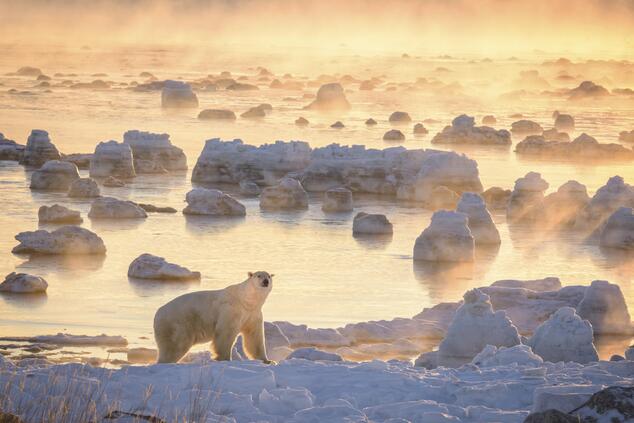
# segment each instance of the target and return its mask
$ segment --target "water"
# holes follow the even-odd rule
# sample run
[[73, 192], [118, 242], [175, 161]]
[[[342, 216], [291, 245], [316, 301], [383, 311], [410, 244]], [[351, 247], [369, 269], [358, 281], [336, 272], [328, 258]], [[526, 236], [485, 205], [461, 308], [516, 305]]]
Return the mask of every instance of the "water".
[[[18, 271], [40, 275], [50, 283], [46, 297], [0, 296], [0, 335], [22, 336], [66, 332], [76, 334], [123, 334], [133, 346], [153, 347], [152, 320], [156, 308], [173, 298], [189, 291], [220, 288], [244, 280], [248, 271], [265, 270], [276, 274], [273, 291], [263, 309], [266, 320], [286, 320], [315, 327], [336, 327], [352, 322], [411, 316], [439, 302], [459, 300], [465, 290], [505, 278], [524, 279], [558, 276], [566, 286], [604, 279], [620, 285], [630, 309], [634, 310], [634, 263], [628, 258], [617, 257], [585, 243], [577, 234], [540, 232], [531, 228], [508, 225], [503, 214], [493, 215], [503, 240], [499, 250], [478, 250], [475, 264], [445, 267], [412, 263], [413, 241], [429, 223], [431, 212], [371, 196], [355, 196], [356, 211], [385, 213], [395, 226], [392, 239], [369, 240], [352, 238], [353, 214], [323, 215], [320, 196], [311, 196], [309, 211], [294, 213], [260, 212], [257, 199], [241, 198], [233, 186], [220, 187], [246, 204], [247, 216], [242, 219], [192, 218], [181, 214], [186, 192], [191, 189], [191, 171], [179, 174], [140, 176], [124, 188], [101, 188], [103, 195], [177, 208], [178, 214], [154, 214], [139, 222], [98, 222], [86, 218], [91, 202], [67, 198], [64, 194], [34, 193], [28, 189], [30, 173], [15, 163], [0, 162], [0, 193], [4, 212], [0, 216], [0, 275]], [[160, 109], [160, 92], [138, 93], [120, 87], [102, 91], [53, 87], [50, 92], [30, 88], [35, 84], [31, 78], [0, 76], [0, 132], [23, 144], [32, 128], [46, 129], [62, 153], [91, 152], [99, 141], [119, 139], [128, 128], [169, 133], [174, 144], [184, 149], [191, 170], [207, 138], [240, 138], [252, 144], [299, 138], [319, 147], [334, 142], [380, 148], [392, 145], [382, 141], [382, 134], [391, 127], [386, 119], [393, 110], [407, 110], [416, 122], [432, 117], [438, 124], [427, 124], [429, 136], [413, 138], [410, 125], [403, 128], [408, 148], [429, 148], [432, 136], [459, 113], [466, 112], [480, 118], [485, 114], [496, 114], [499, 128], [510, 127], [510, 114], [519, 112], [551, 128], [553, 110], [560, 109], [576, 116], [577, 133], [587, 132], [602, 142], [616, 142], [619, 131], [634, 129], [634, 103], [575, 105], [560, 99], [545, 98], [518, 104], [481, 96], [445, 97], [408, 90], [347, 93], [354, 108], [350, 113], [326, 116], [300, 110], [307, 102], [301, 92], [264, 89], [256, 92], [199, 92], [200, 109], [219, 107], [241, 112], [262, 102], [273, 104], [274, 113], [259, 121], [205, 122], [196, 120], [197, 110], [167, 112]], [[86, 53], [89, 58], [65, 50], [57, 57], [41, 56], [38, 63], [0, 60], [0, 75], [26, 64], [42, 65], [46, 74], [75, 72], [81, 81], [92, 81], [91, 72], [108, 72], [107, 80], [130, 82], [143, 70], [153, 71], [159, 78], [180, 76], [195, 78], [226, 69], [253, 77], [256, 65], [268, 63], [261, 56], [247, 63], [231, 57], [222, 57], [215, 63], [177, 66], [176, 53], [142, 50], [123, 57], [112, 52]], [[11, 254], [17, 232], [37, 229], [37, 208], [57, 202], [82, 212], [85, 227], [102, 236], [108, 250], [106, 257], [30, 258]], [[529, 171], [539, 171], [550, 184], [549, 193], [571, 178], [586, 184], [591, 195], [616, 173], [633, 183], [633, 164], [572, 164], [519, 159], [511, 149], [472, 148], [461, 150], [478, 161], [483, 185], [511, 188], [515, 180]], [[201, 282], [159, 283], [127, 279], [127, 268], [133, 259], [146, 251], [202, 273]], [[372, 72], [390, 75], [396, 58], [356, 58], [350, 55], [324, 65], [324, 70], [368, 74], [365, 67], [372, 66]], [[437, 66], [433, 61], [413, 60], [399, 64], [397, 81], [410, 81]], [[452, 76], [479, 93], [489, 74], [471, 76], [467, 62], [450, 63], [459, 74]], [[602, 343], [602, 356], [622, 351], [628, 340]], [[290, 62], [276, 68], [274, 59], [269, 67], [276, 73], [298, 72]], [[9, 88], [30, 89], [34, 95], [7, 94]], [[312, 123], [305, 129], [292, 124], [301, 115]], [[369, 129], [362, 123], [371, 116], [380, 123]], [[341, 119], [347, 127], [336, 131], [328, 126]], [[527, 68], [531, 63], [506, 65]]]

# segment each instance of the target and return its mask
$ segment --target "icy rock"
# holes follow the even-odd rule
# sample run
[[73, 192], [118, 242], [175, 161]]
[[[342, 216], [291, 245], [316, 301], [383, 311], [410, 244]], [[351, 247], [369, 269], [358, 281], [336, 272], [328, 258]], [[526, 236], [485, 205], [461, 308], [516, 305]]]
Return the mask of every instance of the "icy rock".
[[414, 260], [434, 261], [443, 262], [470, 262], [474, 260], [475, 243], [474, 238], [467, 224], [468, 219], [466, 214], [450, 211], [441, 210], [434, 213], [432, 217], [430, 225], [426, 228], [416, 240], [413, 252], [413, 256]]
[[513, 192], [512, 192], [507, 209], [507, 218], [514, 221], [534, 220], [541, 211], [541, 207], [544, 197], [544, 192], [549, 186], [547, 182], [541, 178], [541, 174], [534, 172], [529, 172], [523, 177], [516, 180]]
[[474, 239], [476, 244], [500, 244], [501, 241], [499, 233], [482, 197], [475, 193], [463, 193], [459, 203], [456, 208], [457, 212], [466, 214], [468, 218], [468, 226]]
[[79, 173], [77, 168], [74, 164], [57, 160], [52, 160], [47, 162], [39, 169], [33, 172], [31, 177], [30, 188], [34, 190], [53, 191], [59, 191], [63, 192], [68, 190], [72, 183], [79, 178]]
[[528, 340], [527, 345], [531, 347], [533, 351], [546, 361], [555, 363], [561, 361], [567, 362], [571, 361], [581, 363], [586, 363], [598, 361], [598, 354], [593, 343], [593, 332], [591, 324], [586, 320], [582, 320], [571, 307], [564, 307], [555, 312], [550, 318], [536, 329], [532, 337]]
[[198, 107], [198, 99], [196, 95], [192, 90], [190, 85], [182, 81], [166, 80], [161, 93], [161, 102], [163, 108], [194, 108]]
[[[130, 130], [124, 133], [123, 139], [123, 143], [130, 146], [134, 160], [135, 169], [137, 173], [145, 173], [143, 168], [157, 169], [171, 171], [187, 170], [187, 161], [183, 150], [173, 145], [168, 134], [160, 134], [135, 130]], [[146, 161], [150, 165], [143, 166]]]
[[198, 119], [205, 120], [235, 120], [236, 116], [234, 112], [230, 110], [222, 109], [204, 109], [198, 114]]
[[40, 68], [29, 66], [22, 66], [17, 70], [15, 74], [21, 76], [26, 76], [37, 77], [43, 74]]
[[7, 139], [1, 132], [0, 134], [0, 160], [13, 161], [21, 161], [24, 154], [25, 146], [17, 143], [15, 141]]
[[431, 150], [426, 150], [418, 172], [411, 182], [402, 184], [398, 187], [397, 198], [402, 200], [417, 201], [425, 203], [430, 201], [434, 188], [444, 186], [457, 193], [468, 192], [482, 192], [482, 185], [479, 178], [477, 163], [463, 154]]
[[337, 347], [350, 345], [350, 340], [341, 334], [338, 330], [329, 328], [323, 328], [317, 329], [309, 328], [305, 325], [295, 325], [289, 322], [277, 321], [273, 322], [288, 340], [291, 347], [302, 347], [308, 345], [319, 347]]
[[64, 226], [52, 232], [44, 230], [22, 232], [14, 237], [21, 243], [13, 248], [12, 252], [18, 254], [44, 254], [48, 255], [99, 254], [105, 254], [106, 248], [102, 239], [94, 233], [86, 229], [75, 226]]
[[579, 423], [579, 418], [555, 409], [550, 409], [542, 412], [531, 413], [529, 416], [527, 416], [523, 423]]
[[606, 334], [611, 334], [620, 335], [632, 333], [632, 327], [630, 315], [622, 292], [619, 286], [602, 280], [594, 280], [586, 291], [583, 298], [577, 307], [577, 312], [580, 317], [589, 321], [592, 325], [594, 333], [599, 335]]
[[258, 196], [261, 192], [261, 190], [259, 186], [254, 182], [245, 179], [245, 180], [240, 181], [239, 185], [240, 189], [240, 193], [245, 196], [254, 197]]
[[26, 146], [20, 164], [31, 167], [40, 167], [46, 162], [52, 160], [61, 160], [61, 155], [50, 139], [47, 131], [34, 129], [28, 137]]
[[93, 219], [130, 219], [147, 218], [147, 213], [135, 203], [131, 201], [119, 200], [112, 197], [101, 197], [93, 201], [88, 216]]
[[413, 178], [419, 170], [425, 153], [423, 150], [408, 150], [402, 147], [392, 147], [381, 150], [373, 149], [367, 149], [362, 145], [344, 146], [333, 144], [313, 150], [310, 165], [300, 173], [302, 185], [309, 191], [323, 192], [329, 189], [344, 186], [355, 192], [363, 192], [386, 195], [394, 195], [400, 185], [404, 184], [406, 180]]
[[569, 114], [565, 114], [557, 113], [555, 119], [554, 126], [558, 131], [569, 132], [574, 131], [575, 125], [575, 121], [573, 117]]
[[413, 130], [413, 134], [418, 135], [424, 135], [428, 133], [428, 131], [422, 123], [418, 123], [414, 125]]
[[627, 349], [626, 350], [624, 355], [626, 360], [633, 361], [634, 361], [634, 346], [631, 346]]
[[[565, 132], [559, 132], [557, 129], [554, 128], [543, 131], [542, 136], [546, 141], [567, 142], [571, 142], [570, 136]], [[533, 137], [540, 137], [538, 136], [531, 136]], [[540, 139], [536, 138], [534, 139]]]
[[619, 141], [630, 143], [634, 143], [634, 130], [630, 130], [632, 131], [623, 131], [619, 133]]
[[459, 201], [460, 197], [457, 193], [444, 186], [438, 186], [433, 189], [429, 199], [425, 204], [426, 207], [432, 210], [447, 209], [454, 209]]
[[348, 110], [351, 106], [345, 96], [343, 88], [340, 83], [329, 83], [321, 86], [317, 92], [315, 100], [304, 108], [306, 109], [310, 109], [326, 111], [337, 110]]
[[145, 211], [147, 212], [158, 213], [175, 213], [178, 211], [177, 210], [171, 207], [164, 207], [156, 206], [151, 204], [137, 203], [137, 205]]
[[353, 210], [353, 197], [351, 191], [342, 187], [331, 189], [325, 192], [322, 207], [323, 212], [349, 212]]
[[507, 317], [504, 311], [493, 311], [489, 296], [478, 289], [473, 289], [464, 294], [464, 302], [457, 310], [447, 331], [447, 335], [440, 344], [438, 351], [438, 365], [452, 364], [455, 359], [472, 359], [488, 345], [510, 347], [520, 344], [520, 339], [517, 329]]
[[303, 359], [313, 361], [342, 361], [342, 357], [338, 354], [326, 352], [313, 347], [308, 347], [304, 348], [300, 348], [293, 351], [286, 359]]
[[183, 214], [196, 215], [223, 216], [246, 216], [246, 208], [238, 201], [229, 195], [215, 189], [195, 188], [187, 193], [186, 198], [187, 206], [183, 210]]
[[305, 126], [309, 124], [309, 121], [303, 117], [300, 117], [295, 120], [295, 124], [299, 126]]
[[28, 294], [45, 293], [49, 284], [42, 278], [37, 276], [21, 273], [17, 273], [13, 272], [6, 276], [4, 280], [0, 285], [0, 292], [5, 292], [23, 294]]
[[529, 136], [525, 139], [516, 145], [516, 153], [520, 154], [536, 156], [543, 158], [551, 158], [565, 160], [630, 160], [634, 159], [634, 151], [619, 144], [612, 143], [608, 144], [600, 143], [594, 138], [584, 133], [571, 142], [565, 141], [547, 141], [544, 136], [536, 135]]
[[339, 129], [341, 128], [344, 128], [345, 126], [341, 121], [337, 121], [329, 126], [332, 128]]
[[579, 86], [573, 89], [569, 90], [568, 94], [568, 98], [572, 100], [593, 99], [609, 96], [610, 94], [608, 90], [602, 86], [595, 83], [591, 81], [583, 81]]
[[375, 125], [377, 124], [376, 120], [375, 120], [372, 118], [368, 118], [365, 122], [366, 125], [369, 126]]
[[394, 111], [389, 117], [389, 122], [394, 123], [406, 123], [411, 122], [411, 118], [407, 112], [398, 111]]
[[508, 205], [509, 200], [513, 191], [505, 189], [498, 187], [491, 187], [483, 192], [482, 196], [488, 208], [496, 210], [501, 209], [506, 209]]
[[622, 177], [618, 176], [612, 176], [605, 185], [599, 188], [588, 204], [577, 216], [575, 222], [575, 228], [579, 230], [592, 230], [596, 228], [613, 213], [621, 207], [634, 207], [634, 187], [625, 183]]
[[92, 158], [92, 154], [88, 153], [72, 153], [74, 154], [63, 155], [61, 160], [75, 164], [79, 169], [89, 169], [90, 161]]
[[562, 285], [560, 279], [555, 277], [548, 277], [543, 279], [529, 280], [500, 280], [495, 282], [490, 286], [495, 287], [522, 288], [538, 292], [542, 292], [557, 291], [562, 288]]
[[544, 198], [541, 213], [546, 222], [552, 226], [570, 226], [574, 225], [576, 217], [586, 206], [590, 200], [585, 185], [581, 184], [577, 181], [571, 180], [560, 186], [556, 192], [548, 195]]
[[460, 115], [453, 120], [451, 126], [447, 126], [431, 140], [432, 144], [454, 144], [477, 145], [498, 145], [507, 146], [511, 144], [511, 138], [510, 133], [506, 130], [497, 130], [488, 126], [476, 127], [474, 118], [466, 115]]
[[310, 162], [311, 150], [307, 142], [295, 141], [286, 142], [278, 141], [274, 144], [266, 144], [258, 147], [243, 144], [242, 140], [224, 141], [217, 138], [207, 140], [203, 150], [193, 170], [192, 177], [192, 182], [225, 183], [232, 183], [237, 184], [245, 178], [261, 185], [272, 185], [288, 173], [304, 169]]
[[515, 135], [521, 135], [525, 136], [532, 135], [540, 135], [544, 132], [542, 126], [535, 122], [530, 120], [518, 120], [520, 121], [513, 122], [511, 126], [511, 132]]
[[103, 182], [102, 185], [105, 187], [124, 187], [125, 185], [126, 184], [122, 181], [112, 176], [108, 176]]
[[139, 256], [130, 265], [128, 271], [128, 276], [136, 278], [147, 279], [174, 280], [183, 280], [200, 279], [201, 275], [200, 272], [193, 272], [186, 268], [172, 263], [167, 262], [164, 258], [145, 253]]
[[98, 178], [105, 178], [109, 176], [113, 176], [117, 178], [124, 179], [132, 178], [136, 176], [133, 160], [132, 149], [128, 144], [121, 143], [111, 140], [112, 141], [98, 143], [90, 163], [89, 173], [91, 177]]
[[495, 125], [497, 122], [497, 120], [495, 116], [491, 115], [487, 115], [482, 118], [482, 124], [485, 125]]
[[80, 215], [79, 211], [72, 210], [57, 204], [50, 206], [43, 205], [38, 209], [38, 219], [40, 223], [59, 223], [70, 224], [81, 223], [83, 220]]
[[76, 180], [71, 184], [68, 192], [68, 196], [74, 198], [85, 198], [100, 197], [100, 191], [99, 187], [94, 179], [87, 177], [89, 178], [81, 178]]
[[603, 247], [623, 249], [626, 250], [634, 250], [634, 216], [632, 208], [621, 207], [609, 217], [605, 225], [601, 228], [599, 244]]
[[582, 422], [622, 423], [634, 421], [634, 387], [628, 386], [612, 386], [595, 393], [591, 397], [585, 404], [570, 413], [580, 417]]
[[262, 190], [260, 197], [260, 207], [265, 210], [296, 209], [300, 210], [308, 208], [308, 195], [299, 181], [289, 177], [285, 177], [275, 186], [267, 187]]
[[508, 348], [502, 347], [498, 348], [489, 344], [477, 355], [473, 359], [470, 363], [482, 368], [487, 367], [507, 366], [513, 364], [525, 366], [537, 367], [543, 365], [543, 359], [538, 355], [533, 352], [529, 346], [520, 344]]
[[400, 130], [396, 129], [394, 129], [387, 131], [383, 136], [383, 140], [388, 141], [403, 141], [405, 140], [405, 136]]
[[268, 111], [270, 106], [270, 105], [265, 104], [261, 104], [261, 105], [253, 107], [249, 109], [240, 115], [243, 118], [261, 118], [266, 116], [267, 109]]
[[385, 215], [379, 214], [371, 214], [360, 212], [355, 215], [353, 222], [353, 235], [391, 235], [393, 232], [393, 228], [392, 224]]

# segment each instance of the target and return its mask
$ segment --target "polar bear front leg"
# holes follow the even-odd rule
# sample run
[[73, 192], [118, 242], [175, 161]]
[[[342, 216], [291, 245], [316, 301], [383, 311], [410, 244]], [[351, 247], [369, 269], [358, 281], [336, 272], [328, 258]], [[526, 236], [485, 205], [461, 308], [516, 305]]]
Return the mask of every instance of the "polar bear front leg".
[[214, 334], [212, 342], [213, 349], [215, 353], [215, 360], [222, 361], [227, 361], [231, 360], [231, 353], [237, 337], [239, 333], [239, 327], [229, 317], [220, 322], [218, 326], [220, 329]]
[[267, 364], [271, 363], [267, 356], [264, 335], [263, 318], [261, 312], [259, 315], [246, 324], [242, 331], [244, 345], [244, 349], [251, 358], [258, 359]]

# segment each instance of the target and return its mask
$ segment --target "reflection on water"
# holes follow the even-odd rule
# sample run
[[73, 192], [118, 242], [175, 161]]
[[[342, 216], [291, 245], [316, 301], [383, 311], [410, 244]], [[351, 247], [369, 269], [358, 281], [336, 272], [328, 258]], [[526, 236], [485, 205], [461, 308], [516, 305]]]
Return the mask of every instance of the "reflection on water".
[[368, 249], [375, 250], [383, 250], [387, 248], [392, 241], [393, 237], [393, 234], [370, 235], [362, 234], [354, 234], [353, 237], [358, 244], [363, 247]]
[[[126, 335], [132, 346], [152, 346], [152, 319], [156, 309], [179, 294], [202, 289], [216, 289], [244, 280], [248, 271], [267, 270], [276, 274], [275, 286], [264, 307], [265, 318], [333, 328], [350, 322], [409, 317], [441, 301], [458, 301], [466, 290], [502, 279], [534, 279], [557, 275], [564, 285], [587, 284], [597, 278], [619, 283], [630, 309], [634, 310], [634, 260], [629, 256], [599, 249], [577, 234], [544, 230], [543, 225], [508, 225], [502, 210], [493, 215], [503, 241], [498, 249], [477, 249], [474, 264], [412, 263], [414, 241], [429, 223], [431, 212], [379, 196], [356, 195], [353, 213], [324, 214], [321, 209], [322, 195], [310, 195], [310, 209], [296, 212], [261, 211], [257, 199], [240, 197], [237, 186], [207, 186], [224, 190], [245, 204], [248, 215], [242, 219], [182, 215], [185, 195], [192, 187], [190, 174], [206, 138], [219, 137], [225, 139], [242, 138], [246, 143], [258, 145], [281, 140], [302, 139], [316, 147], [336, 142], [343, 145], [363, 144], [369, 148], [386, 148], [381, 136], [393, 126], [386, 119], [395, 110], [407, 111], [415, 122], [426, 120], [429, 136], [413, 137], [408, 126], [403, 127], [406, 148], [435, 148], [430, 139], [459, 113], [497, 115], [497, 128], [509, 128], [517, 112], [551, 128], [554, 108], [574, 114], [578, 129], [570, 136], [586, 132], [603, 142], [615, 142], [619, 131], [634, 129], [634, 113], [631, 101], [610, 104], [609, 111], [602, 105], [574, 103], [556, 97], [523, 101], [501, 101], [496, 97], [478, 97], [479, 90], [488, 91], [490, 73], [473, 71], [467, 61], [452, 60], [450, 64], [412, 59], [407, 63], [383, 57], [342, 57], [336, 62], [319, 63], [320, 72], [344, 72], [365, 77], [383, 74], [391, 81], [414, 81], [441, 65], [453, 68], [446, 82], [458, 81], [474, 93], [458, 97], [431, 94], [423, 90], [346, 91], [353, 108], [346, 112], [322, 115], [302, 109], [304, 92], [268, 89], [246, 92], [198, 91], [201, 108], [221, 106], [239, 113], [259, 103], [272, 103], [274, 111], [263, 120], [199, 121], [198, 110], [161, 110], [159, 92], [137, 92], [128, 89], [74, 90], [54, 86], [51, 93], [38, 92], [32, 96], [9, 96], [6, 89], [30, 89], [33, 80], [3, 75], [19, 66], [11, 55], [0, 55], [0, 107], [2, 118], [0, 132], [23, 144], [32, 128], [48, 129], [54, 143], [63, 153], [92, 152], [98, 141], [120, 139], [126, 130], [135, 129], [169, 133], [174, 144], [185, 150], [190, 171], [166, 175], [141, 175], [120, 188], [101, 187], [103, 195], [177, 209], [175, 214], [150, 213], [147, 219], [111, 221], [87, 218], [91, 200], [70, 199], [63, 193], [32, 192], [28, 188], [31, 172], [14, 163], [0, 161], [0, 194], [4, 211], [0, 216], [0, 274], [16, 270], [44, 276], [50, 286], [46, 297], [16, 301], [3, 295], [0, 300], [0, 334], [31, 335], [67, 330], [74, 333]], [[530, 171], [539, 171], [550, 184], [549, 193], [572, 178], [586, 184], [590, 196], [616, 173], [634, 184], [634, 166], [619, 163], [589, 164], [519, 159], [511, 148], [456, 147], [477, 161], [483, 185], [511, 188], [515, 180]], [[252, 76], [255, 65], [269, 66], [276, 73], [302, 74], [307, 67], [296, 68], [298, 61], [279, 62], [261, 54], [248, 61], [218, 57], [194, 70], [183, 69], [181, 60], [168, 60], [169, 65], [157, 67], [153, 61], [166, 58], [160, 53], [145, 51], [125, 65], [115, 53], [93, 53], [101, 60], [90, 63], [60, 56], [44, 72], [67, 72], [70, 66], [82, 81], [95, 72], [107, 72], [111, 80], [128, 84], [141, 81], [136, 75], [151, 70], [160, 80], [183, 75], [192, 79], [227, 69]], [[81, 212], [86, 226], [105, 240], [107, 256], [57, 257], [21, 257], [10, 254], [16, 233], [37, 229], [37, 211], [40, 205], [58, 203]], [[202, 273], [201, 282], [171, 283], [127, 279], [129, 262], [144, 252], [154, 254]], [[395, 227], [392, 237], [352, 237], [352, 219], [358, 211], [385, 214]], [[518, 64], [500, 63], [515, 79], [520, 66], [533, 66], [518, 60]], [[303, 115], [311, 122], [307, 127], [297, 127], [293, 121]], [[339, 119], [347, 126], [337, 132], [328, 126]], [[370, 116], [379, 123], [367, 128], [364, 122]], [[619, 342], [609, 349], [623, 353]]]
[[0, 302], [7, 306], [25, 309], [35, 309], [43, 307], [47, 301], [47, 297], [46, 293], [28, 294], [21, 294], [4, 292], [0, 294]]

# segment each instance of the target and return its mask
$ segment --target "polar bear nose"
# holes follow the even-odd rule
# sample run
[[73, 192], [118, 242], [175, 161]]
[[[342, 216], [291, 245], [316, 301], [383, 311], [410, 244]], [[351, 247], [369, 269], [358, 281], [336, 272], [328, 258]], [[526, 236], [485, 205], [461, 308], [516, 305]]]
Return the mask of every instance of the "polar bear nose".
[[269, 285], [269, 279], [264, 279], [262, 282], [262, 286], [264, 287], [268, 287]]

